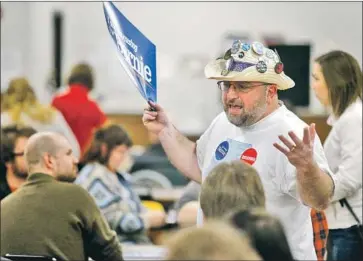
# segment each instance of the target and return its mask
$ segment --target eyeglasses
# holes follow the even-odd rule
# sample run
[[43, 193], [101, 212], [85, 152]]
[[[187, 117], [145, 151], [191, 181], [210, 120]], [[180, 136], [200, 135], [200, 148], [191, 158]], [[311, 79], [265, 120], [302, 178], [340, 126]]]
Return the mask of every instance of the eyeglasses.
[[246, 82], [239, 82], [233, 81], [235, 82], [229, 81], [218, 81], [217, 84], [219, 89], [224, 92], [228, 92], [228, 91], [232, 85], [234, 86], [236, 91], [239, 92], [247, 92], [253, 88], [255, 87], [262, 86], [270, 85], [267, 83], [257, 83], [257, 84]]

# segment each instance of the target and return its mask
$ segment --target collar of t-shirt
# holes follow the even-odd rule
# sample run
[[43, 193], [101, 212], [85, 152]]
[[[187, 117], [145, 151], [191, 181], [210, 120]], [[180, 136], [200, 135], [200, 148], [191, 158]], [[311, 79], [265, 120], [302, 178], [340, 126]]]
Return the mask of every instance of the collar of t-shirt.
[[278, 108], [274, 111], [259, 121], [253, 124], [253, 125], [243, 127], [241, 128], [245, 131], [253, 131], [257, 129], [259, 130], [270, 127], [272, 125], [278, 123], [281, 117], [281, 113], [282, 115], [287, 109], [285, 105], [284, 105], [282, 101], [279, 101], [279, 108]]

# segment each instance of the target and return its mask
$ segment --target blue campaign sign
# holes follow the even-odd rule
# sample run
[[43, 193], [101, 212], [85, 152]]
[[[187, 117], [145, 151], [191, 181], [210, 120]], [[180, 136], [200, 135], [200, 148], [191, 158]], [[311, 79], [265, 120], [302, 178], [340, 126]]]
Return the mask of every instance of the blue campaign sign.
[[157, 85], [156, 62], [156, 46], [137, 29], [117, 8], [112, 2], [103, 2], [104, 13], [109, 32], [117, 48], [117, 54], [120, 62], [128, 75], [146, 101], [150, 101], [157, 102]]

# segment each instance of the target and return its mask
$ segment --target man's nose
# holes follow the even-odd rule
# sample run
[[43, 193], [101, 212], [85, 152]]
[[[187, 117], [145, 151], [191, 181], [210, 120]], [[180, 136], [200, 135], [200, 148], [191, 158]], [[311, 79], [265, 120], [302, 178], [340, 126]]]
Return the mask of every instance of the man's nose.
[[234, 85], [230, 85], [229, 89], [227, 91], [227, 97], [230, 98], [234, 98], [238, 97], [238, 92], [235, 86]]

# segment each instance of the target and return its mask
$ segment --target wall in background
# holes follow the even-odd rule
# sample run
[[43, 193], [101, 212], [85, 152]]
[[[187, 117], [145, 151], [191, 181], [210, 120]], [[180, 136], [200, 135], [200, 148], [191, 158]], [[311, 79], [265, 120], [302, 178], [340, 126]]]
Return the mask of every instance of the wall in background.
[[29, 73], [27, 69], [28, 65], [28, 59], [29, 47], [27, 46], [29, 42], [29, 3], [24, 2], [10, 3], [5, 3], [1, 2], [2, 15], [1, 22], [1, 89], [3, 90], [7, 85], [9, 78]]
[[[324, 2], [283, 2], [195, 3], [125, 3], [117, 2], [117, 6], [146, 36], [156, 44], [158, 53], [158, 69], [159, 101], [170, 113], [177, 127], [189, 134], [199, 133], [207, 127], [211, 120], [220, 110], [219, 95], [215, 82], [204, 79], [203, 68], [207, 61], [218, 56], [229, 43], [223, 38], [229, 33], [240, 35], [248, 35], [250, 39], [261, 40], [263, 34], [282, 34], [288, 44], [312, 43], [312, 57], [335, 48], [339, 48], [348, 51], [362, 63], [362, 3]], [[81, 61], [88, 61], [94, 66], [97, 73], [96, 95], [105, 111], [111, 113], [125, 113], [136, 114], [141, 113], [145, 103], [131, 84], [118, 61], [115, 54], [115, 48], [110, 38], [105, 23], [101, 2], [84, 3], [76, 2], [46, 2], [18, 3], [3, 2], [4, 16], [1, 23], [2, 76], [11, 74], [9, 69], [3, 69], [5, 63], [10, 68], [13, 60], [18, 61], [17, 71], [28, 76], [41, 99], [49, 102], [50, 95], [45, 88], [47, 79], [50, 75], [52, 62], [52, 11], [59, 10], [65, 14], [63, 72], [68, 72], [72, 64]], [[310, 110], [316, 114], [324, 111], [311, 92], [310, 103]], [[6, 82], [6, 78], [2, 78], [2, 87]]]

